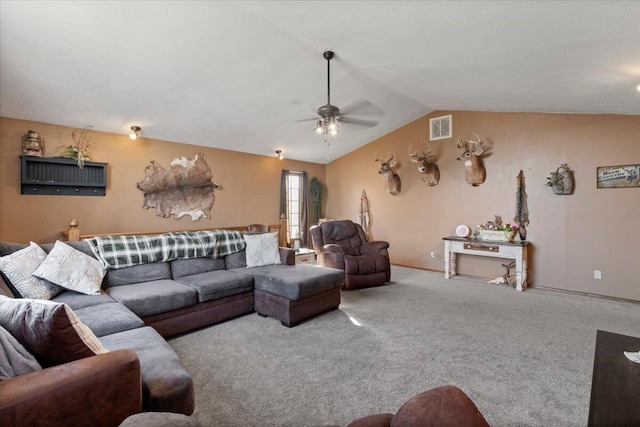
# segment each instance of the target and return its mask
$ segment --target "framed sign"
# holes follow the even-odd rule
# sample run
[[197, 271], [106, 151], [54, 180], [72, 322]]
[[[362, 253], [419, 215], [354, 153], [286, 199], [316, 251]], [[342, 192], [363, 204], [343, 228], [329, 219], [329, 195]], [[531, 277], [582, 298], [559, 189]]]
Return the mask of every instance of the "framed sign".
[[609, 166], [597, 167], [597, 188], [625, 188], [640, 187], [640, 165], [621, 165], [619, 166]]

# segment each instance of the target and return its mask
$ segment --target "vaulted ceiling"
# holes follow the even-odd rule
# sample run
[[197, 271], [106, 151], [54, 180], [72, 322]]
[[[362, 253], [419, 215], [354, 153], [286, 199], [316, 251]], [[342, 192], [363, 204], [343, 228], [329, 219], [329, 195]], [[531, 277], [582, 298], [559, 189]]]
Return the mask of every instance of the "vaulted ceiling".
[[[79, 2], [43, 1], [0, 1], [0, 116], [78, 127], [89, 125], [103, 132], [128, 133], [131, 124], [143, 127], [140, 136], [273, 156], [278, 148], [288, 157], [324, 164], [434, 110], [640, 114], [640, 1], [505, 2], [501, 1], [437, 2], [366, 1], [356, 2], [314, 2], [97, 1]], [[350, 117], [376, 123], [373, 127], [342, 123], [340, 135], [328, 142], [313, 132], [316, 108], [326, 103], [327, 67], [321, 52], [332, 49], [337, 55], [331, 62], [331, 103], [350, 113]]]

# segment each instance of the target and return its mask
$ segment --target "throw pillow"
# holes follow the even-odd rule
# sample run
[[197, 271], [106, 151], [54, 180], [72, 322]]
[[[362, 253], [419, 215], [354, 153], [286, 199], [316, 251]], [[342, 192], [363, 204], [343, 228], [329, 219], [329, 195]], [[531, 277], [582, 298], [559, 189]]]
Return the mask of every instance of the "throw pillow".
[[65, 288], [89, 295], [100, 294], [100, 290], [105, 271], [98, 260], [60, 241], [56, 241], [55, 245], [46, 258], [33, 274], [33, 275], [54, 283]]
[[29, 246], [0, 258], [0, 270], [22, 297], [26, 298], [43, 299], [50, 299], [64, 290], [62, 288], [46, 280], [32, 275], [44, 261], [47, 255], [44, 250], [34, 242], [30, 242]]
[[48, 367], [107, 352], [100, 342], [90, 329], [82, 323], [68, 305], [45, 300], [21, 299], [13, 299], [0, 295], [0, 325], [22, 344], [29, 353], [33, 354], [43, 367]]
[[38, 370], [42, 369], [35, 357], [28, 352], [6, 329], [0, 327], [0, 380], [7, 379]]
[[281, 261], [278, 244], [278, 232], [271, 233], [244, 235], [246, 243], [246, 261], [247, 267], [253, 267], [267, 265], [281, 264]]

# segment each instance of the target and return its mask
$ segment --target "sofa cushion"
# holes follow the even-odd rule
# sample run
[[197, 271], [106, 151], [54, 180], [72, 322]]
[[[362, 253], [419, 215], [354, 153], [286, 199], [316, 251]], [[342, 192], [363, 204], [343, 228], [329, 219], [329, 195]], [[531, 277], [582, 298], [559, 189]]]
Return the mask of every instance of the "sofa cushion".
[[171, 272], [170, 263], [166, 262], [156, 262], [118, 269], [109, 269], [104, 280], [103, 287], [105, 289], [110, 287], [140, 283], [166, 279], [171, 279]]
[[246, 250], [241, 250], [243, 251], [236, 252], [228, 255], [224, 257], [226, 269], [229, 270], [238, 268], [242, 268], [247, 266], [246, 261]]
[[27, 351], [7, 330], [0, 326], [0, 380], [7, 379], [42, 369], [36, 358]]
[[78, 292], [67, 290], [50, 299], [53, 301], [67, 304], [74, 310], [82, 309], [83, 308], [96, 305], [117, 302], [111, 297], [105, 293], [94, 295], [86, 295]]
[[253, 290], [253, 278], [250, 276], [239, 275], [226, 270], [217, 270], [184, 277], [178, 279], [179, 282], [189, 286], [196, 290], [198, 294], [198, 301], [201, 302], [218, 299], [243, 292]]
[[17, 251], [28, 247], [29, 245], [28, 244], [20, 243], [14, 243], [10, 242], [0, 241], [0, 256], [5, 256]]
[[[83, 253], [92, 257], [92, 258], [97, 259], [91, 250], [89, 244], [84, 241], [66, 241], [65, 244]], [[55, 246], [55, 243], [47, 243], [41, 245], [42, 249], [47, 253], [51, 252]]]
[[121, 303], [112, 303], [91, 306], [76, 310], [74, 311], [78, 317], [86, 326], [90, 328], [97, 337], [103, 336], [131, 329], [139, 328], [144, 326], [144, 322], [130, 310]]
[[49, 367], [106, 352], [91, 330], [83, 324], [69, 306], [51, 301], [26, 299], [16, 299], [0, 296], [0, 325], [6, 329], [33, 355], [43, 367]]
[[56, 241], [54, 246], [45, 259], [33, 273], [33, 275], [49, 281], [65, 288], [89, 295], [99, 294], [103, 278], [105, 273], [100, 264], [95, 258], [84, 253], [60, 241]]
[[190, 415], [194, 409], [194, 397], [192, 380], [176, 353], [158, 333], [152, 327], [143, 327], [106, 336], [99, 338], [104, 346], [112, 350], [128, 348], [132, 348], [137, 354], [140, 360], [140, 364], [143, 387], [143, 408], [148, 411], [166, 412], [176, 412]]
[[266, 292], [284, 297], [290, 300], [299, 300], [329, 289], [335, 288], [344, 284], [344, 272], [341, 270], [311, 265], [275, 265], [229, 270], [237, 274], [250, 275], [254, 280], [254, 288], [262, 290]]
[[46, 252], [32, 241], [29, 246], [16, 251], [10, 254], [0, 257], [0, 270], [12, 285], [19, 295], [26, 298], [45, 299], [50, 299], [62, 291], [62, 288], [44, 279], [32, 275], [42, 264], [47, 256]]
[[246, 259], [247, 267], [253, 267], [267, 265], [281, 264], [280, 253], [278, 247], [278, 235], [277, 231], [272, 233], [250, 234], [244, 236], [246, 243]]
[[174, 280], [186, 276], [194, 275], [206, 272], [225, 269], [225, 263], [224, 258], [215, 259], [208, 257], [200, 257], [202, 258], [184, 259], [179, 259], [171, 261], [171, 273]]
[[156, 280], [156, 281], [120, 286], [111, 287], [105, 290], [109, 295], [117, 301], [123, 304], [137, 315], [143, 317], [166, 312], [197, 304], [197, 292], [192, 288], [188, 286], [172, 280]]

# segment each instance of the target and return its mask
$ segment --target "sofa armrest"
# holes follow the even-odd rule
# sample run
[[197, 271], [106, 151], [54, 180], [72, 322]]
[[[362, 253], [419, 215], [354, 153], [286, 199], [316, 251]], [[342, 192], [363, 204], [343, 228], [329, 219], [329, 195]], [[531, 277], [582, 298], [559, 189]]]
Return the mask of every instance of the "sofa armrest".
[[320, 252], [338, 252], [342, 253], [343, 251], [342, 247], [336, 244], [325, 244]]
[[285, 247], [279, 247], [280, 256], [282, 264], [287, 265], [295, 265], [295, 250], [291, 248]]
[[360, 255], [367, 255], [376, 254], [380, 253], [387, 254], [386, 248], [389, 248], [389, 243], [385, 241], [373, 241], [364, 243], [360, 247]]
[[133, 349], [123, 349], [93, 356], [0, 381], [0, 418], [7, 425], [24, 425], [35, 426], [68, 425], [117, 426], [128, 416], [142, 411], [142, 388], [139, 359]]
[[319, 266], [334, 268], [339, 269], [345, 271], [345, 257], [343, 252], [319, 251], [317, 254], [317, 261]]

